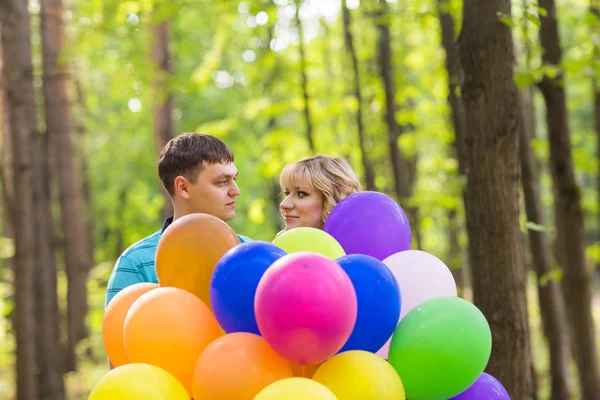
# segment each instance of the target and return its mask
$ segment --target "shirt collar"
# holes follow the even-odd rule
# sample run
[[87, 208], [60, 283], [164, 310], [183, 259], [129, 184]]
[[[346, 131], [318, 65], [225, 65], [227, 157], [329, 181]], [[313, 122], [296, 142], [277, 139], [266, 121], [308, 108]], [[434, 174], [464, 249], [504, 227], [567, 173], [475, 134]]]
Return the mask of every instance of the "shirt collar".
[[163, 226], [161, 232], [161, 234], [168, 228], [173, 221], [173, 216], [169, 217], [164, 221]]

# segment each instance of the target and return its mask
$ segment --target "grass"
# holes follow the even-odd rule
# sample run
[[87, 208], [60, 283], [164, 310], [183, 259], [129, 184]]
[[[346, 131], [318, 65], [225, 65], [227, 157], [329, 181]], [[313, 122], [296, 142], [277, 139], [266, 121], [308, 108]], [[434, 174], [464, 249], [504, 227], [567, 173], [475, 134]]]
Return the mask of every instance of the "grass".
[[[92, 283], [90, 289], [90, 314], [87, 319], [92, 332], [90, 337], [80, 343], [77, 350], [80, 363], [79, 371], [67, 375], [65, 381], [67, 393], [66, 400], [86, 400], [92, 388], [108, 371], [105, 352], [103, 347], [100, 328], [101, 326], [103, 293], [99, 286]], [[530, 276], [528, 287], [528, 306], [532, 343], [532, 352], [537, 379], [539, 400], [549, 399], [550, 393], [549, 358], [546, 341], [542, 333], [542, 327], [534, 276]], [[7, 333], [7, 321], [3, 320], [0, 323], [0, 399], [14, 400], [14, 351], [14, 341], [12, 336]], [[594, 314], [598, 331], [600, 331], [600, 294], [597, 290], [594, 305]], [[573, 364], [571, 377], [573, 390], [577, 390], [576, 379], [576, 369]], [[598, 335], [598, 347], [600, 350], [600, 335]], [[469, 299], [469, 293], [464, 296]], [[0, 302], [0, 312], [2, 306]]]

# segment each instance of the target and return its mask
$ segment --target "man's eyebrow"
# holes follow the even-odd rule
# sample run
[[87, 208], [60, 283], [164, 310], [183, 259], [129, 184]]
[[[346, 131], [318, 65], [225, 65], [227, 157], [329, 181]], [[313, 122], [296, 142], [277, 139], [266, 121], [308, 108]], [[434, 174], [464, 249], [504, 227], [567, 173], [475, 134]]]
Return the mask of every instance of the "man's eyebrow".
[[237, 177], [239, 173], [240, 172], [236, 172], [235, 175], [227, 173], [222, 173], [218, 175], [217, 175], [215, 179], [227, 178], [228, 179], [233, 177]]

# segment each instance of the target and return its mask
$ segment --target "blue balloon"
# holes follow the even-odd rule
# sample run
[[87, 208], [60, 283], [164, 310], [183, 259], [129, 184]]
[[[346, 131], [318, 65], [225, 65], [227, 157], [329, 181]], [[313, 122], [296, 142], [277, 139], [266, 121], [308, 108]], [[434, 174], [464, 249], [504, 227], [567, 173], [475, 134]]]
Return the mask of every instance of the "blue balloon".
[[393, 274], [383, 262], [371, 256], [362, 254], [351, 254], [339, 258], [335, 261], [341, 266], [350, 278], [354, 286], [357, 297], [358, 307], [357, 319], [352, 334], [340, 352], [352, 350], [362, 350], [375, 353], [382, 347], [394, 332], [398, 323], [401, 307], [401, 298], [400, 289], [396, 279]]
[[226, 333], [239, 332], [247, 332], [260, 335], [254, 312], [254, 298], [258, 284], [264, 273], [275, 261], [287, 254], [284, 250], [277, 246], [263, 241], [253, 241], [239, 244], [225, 253], [216, 266], [212, 276], [210, 288], [210, 301], [215, 316], [219, 323]]

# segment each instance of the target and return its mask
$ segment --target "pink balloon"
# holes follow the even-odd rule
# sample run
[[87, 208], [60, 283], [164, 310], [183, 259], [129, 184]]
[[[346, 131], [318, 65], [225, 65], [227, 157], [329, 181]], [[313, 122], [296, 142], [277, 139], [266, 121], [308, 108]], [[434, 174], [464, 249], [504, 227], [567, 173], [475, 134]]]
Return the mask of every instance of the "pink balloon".
[[344, 345], [352, 333], [357, 318], [357, 298], [352, 282], [345, 272], [335, 261], [314, 252], [297, 252], [286, 255], [274, 262], [265, 272], [258, 285], [254, 304], [257, 323], [261, 334], [272, 348], [284, 358], [298, 364], [318, 364], [334, 356]]
[[[398, 323], [412, 310], [427, 300], [439, 297], [457, 297], [457, 287], [452, 273], [443, 261], [430, 253], [418, 250], [406, 250], [394, 254], [383, 260], [394, 275], [400, 288], [401, 296], [401, 311]], [[377, 354], [387, 360], [391, 340], [391, 336]]]

